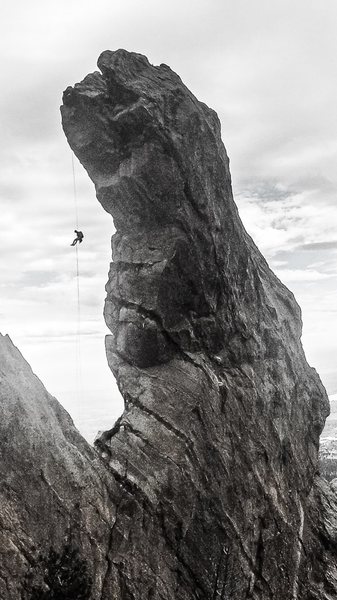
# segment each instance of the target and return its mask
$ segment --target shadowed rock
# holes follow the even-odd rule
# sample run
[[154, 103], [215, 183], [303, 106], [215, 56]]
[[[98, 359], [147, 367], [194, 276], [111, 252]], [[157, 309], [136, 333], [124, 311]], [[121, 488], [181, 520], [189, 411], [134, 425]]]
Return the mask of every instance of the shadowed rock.
[[293, 296], [277, 279], [242, 226], [232, 196], [229, 166], [216, 114], [191, 94], [168, 66], [152, 67], [144, 56], [121, 51], [102, 53], [98, 63], [101, 73], [95, 72], [65, 92], [61, 118], [68, 141], [94, 182], [99, 201], [113, 217], [117, 231], [112, 240], [112, 263], [106, 288], [105, 319], [112, 332], [106, 339], [107, 358], [126, 402], [123, 416], [97, 440], [97, 452], [86, 444], [56, 400], [48, 394], [8, 337], [0, 337], [0, 431], [1, 435], [0, 490], [0, 597], [6, 600], [28, 600], [32, 580], [45, 584], [41, 570], [36, 574], [36, 558], [40, 551], [45, 555], [51, 547], [61, 554], [65, 543], [77, 548], [93, 579], [92, 600], [330, 600], [337, 596], [336, 496], [333, 488], [317, 478], [318, 439], [328, 412], [327, 396], [317, 374], [306, 362], [301, 343], [301, 315]]
[[301, 343], [301, 315], [292, 293], [277, 279], [244, 229], [232, 197], [228, 157], [221, 140], [219, 120], [214, 112], [196, 99], [166, 64], [154, 68], [144, 56], [120, 50], [103, 52], [97, 63], [102, 73], [95, 72], [64, 92], [62, 111], [63, 127], [70, 145], [95, 184], [97, 198], [114, 219], [117, 231], [112, 240], [112, 262], [106, 288], [105, 319], [112, 333], [106, 340], [107, 358], [125, 400], [125, 412], [114, 428], [104, 434], [97, 444], [113, 473], [125, 486], [125, 500], [118, 519], [119, 542], [112, 549], [120, 576], [120, 598], [297, 598], [301, 594], [299, 572], [304, 559], [302, 542], [306, 505], [316, 471], [319, 436], [328, 412], [327, 396], [315, 371], [307, 365]]
[[1, 449], [0, 468], [0, 600], [30, 600], [29, 583], [36, 584], [36, 567], [38, 555], [47, 555], [50, 548], [61, 553], [66, 543], [79, 549], [81, 557], [88, 562], [89, 574], [93, 577], [94, 589], [91, 600], [101, 599], [102, 587], [109, 564], [107, 558], [111, 527], [120, 495], [119, 486], [109, 477], [96, 452], [88, 445], [75, 428], [71, 418], [54, 397], [49, 394], [8, 336], [0, 336], [0, 445]]

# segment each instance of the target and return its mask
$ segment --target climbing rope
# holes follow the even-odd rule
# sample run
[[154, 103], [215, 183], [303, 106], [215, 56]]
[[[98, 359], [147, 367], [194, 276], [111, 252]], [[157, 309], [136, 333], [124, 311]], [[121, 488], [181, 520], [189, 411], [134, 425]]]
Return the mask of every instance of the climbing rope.
[[79, 227], [78, 220], [78, 204], [77, 193], [76, 184], [75, 171], [74, 158], [73, 154], [71, 154], [72, 162], [72, 166], [73, 186], [73, 191], [74, 203], [75, 213], [76, 225], [76, 229], [80, 228]]
[[[77, 319], [76, 342], [76, 364], [77, 394], [79, 400], [82, 393], [82, 379], [81, 356], [81, 316], [80, 293], [80, 280], [79, 257], [79, 244], [75, 244], [76, 252], [76, 271], [77, 293]], [[78, 230], [78, 203], [76, 183], [74, 158], [72, 153], [72, 166], [73, 188], [74, 205], [76, 225], [76, 229]]]

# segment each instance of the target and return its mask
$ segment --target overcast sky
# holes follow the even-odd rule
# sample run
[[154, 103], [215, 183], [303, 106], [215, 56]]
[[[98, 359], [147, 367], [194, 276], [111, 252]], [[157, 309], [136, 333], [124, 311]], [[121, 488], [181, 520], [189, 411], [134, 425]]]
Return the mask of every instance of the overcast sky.
[[75, 250], [69, 246], [75, 225], [71, 154], [60, 125], [59, 107], [63, 90], [96, 69], [96, 61], [102, 50], [123, 48], [145, 54], [153, 64], [168, 63], [197, 97], [216, 110], [221, 120], [223, 139], [230, 157], [234, 193], [244, 224], [279, 277], [293, 290], [302, 308], [304, 324], [303, 341], [308, 360], [318, 370], [330, 394], [337, 393], [337, 237], [336, 166], [337, 144], [337, 4], [336, 0], [149, 0], [30, 0], [12, 0], [2, 7], [0, 26], [1, 96], [0, 196], [1, 200], [0, 332], [9, 334], [47, 387], [71, 413], [81, 431], [91, 440], [96, 429], [109, 428], [123, 407], [106, 362], [103, 342], [106, 329], [102, 314], [113, 229], [112, 219], [96, 201], [93, 186], [77, 160], [75, 164], [80, 226], [86, 237], [80, 249], [81, 342], [82, 394], [79, 390], [76, 342], [76, 271]]

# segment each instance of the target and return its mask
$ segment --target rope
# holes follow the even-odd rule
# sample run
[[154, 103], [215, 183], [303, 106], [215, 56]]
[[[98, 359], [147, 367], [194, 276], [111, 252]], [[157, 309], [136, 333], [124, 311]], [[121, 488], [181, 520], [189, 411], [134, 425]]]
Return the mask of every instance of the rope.
[[[81, 356], [81, 316], [80, 293], [80, 280], [79, 257], [79, 252], [78, 243], [75, 244], [76, 254], [76, 271], [77, 293], [77, 320], [76, 343], [76, 363], [77, 395], [77, 399], [80, 400], [82, 393], [82, 379]], [[78, 204], [76, 184], [75, 171], [74, 158], [72, 153], [72, 165], [73, 187], [74, 206], [75, 210], [76, 228], [77, 230], [79, 228], [78, 223]]]
[[[74, 159], [73, 154], [71, 155], [72, 161], [72, 165], [73, 185], [73, 193], [74, 199], [75, 213], [76, 225], [76, 229], [80, 228], [79, 227], [78, 216], [78, 210], [77, 191], [76, 187], [75, 170]], [[77, 246], [76, 244], [76, 248], [77, 250]]]
[[76, 269], [77, 291], [77, 323], [76, 346], [77, 374], [77, 393], [78, 397], [81, 396], [82, 388], [82, 377], [81, 354], [81, 316], [80, 293], [80, 284], [79, 261], [79, 255], [78, 244], [76, 244]]

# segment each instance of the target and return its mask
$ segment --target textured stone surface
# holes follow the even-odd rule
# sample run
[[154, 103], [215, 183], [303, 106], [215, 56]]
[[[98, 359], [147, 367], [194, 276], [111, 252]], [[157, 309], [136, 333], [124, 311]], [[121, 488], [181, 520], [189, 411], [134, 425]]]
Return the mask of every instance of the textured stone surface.
[[120, 51], [102, 53], [98, 62], [99, 70], [64, 92], [62, 111], [63, 126], [70, 145], [95, 184], [98, 201], [113, 217], [117, 232], [112, 239], [112, 256], [105, 307], [105, 319], [112, 333], [106, 340], [107, 358], [125, 400], [125, 410], [120, 420], [97, 443], [113, 477], [124, 489], [111, 539], [110, 549], [112, 598], [133, 599], [266, 599], [329, 598], [323, 591], [326, 570], [309, 569], [314, 559], [312, 539], [322, 539], [312, 530], [319, 497], [325, 503], [327, 497], [313, 483], [316, 471], [319, 436], [329, 409], [326, 394], [316, 373], [306, 362], [301, 343], [301, 313], [290, 291], [277, 279], [242, 226], [232, 195], [228, 158], [220, 136], [218, 116], [189, 92], [178, 76], [165, 65], [152, 67], [144, 56]]
[[337, 393], [329, 397], [330, 405], [330, 414], [326, 421], [325, 426], [320, 438], [320, 450], [319, 454], [320, 458], [320, 473], [329, 481], [337, 477]]
[[337, 594], [337, 480], [329, 484], [323, 479], [315, 478], [314, 485], [306, 502], [306, 520], [303, 535], [303, 549], [305, 559], [301, 561], [299, 591], [299, 597], [305, 600], [335, 600]]
[[93, 73], [64, 93], [63, 124], [69, 143], [94, 181], [98, 199], [114, 219], [117, 230], [112, 243], [112, 257], [104, 315], [112, 333], [106, 340], [107, 357], [125, 400], [125, 413], [97, 442], [98, 453], [83, 440], [58, 402], [48, 393], [8, 337], [0, 336], [0, 600], [23, 600], [25, 577], [37, 555], [72, 541], [86, 561], [94, 581], [92, 600], [272, 600], [334, 600], [337, 596], [337, 481], [328, 484], [317, 477], [318, 440], [328, 411], [327, 397], [316, 372], [307, 365], [301, 346], [301, 313], [292, 295], [273, 274], [241, 224], [232, 196], [228, 160], [221, 138], [217, 114], [198, 101], [167, 66], [153, 67], [140, 55], [120, 51], [103, 53], [98, 62], [102, 73]]
[[56, 400], [45, 389], [8, 336], [0, 336], [0, 444], [1, 448], [0, 467], [0, 600], [19, 600], [25, 584], [25, 575], [31, 568], [40, 552], [47, 553], [51, 546], [57, 551], [61, 550], [67, 541], [80, 548], [81, 556], [88, 561], [90, 572], [94, 578], [94, 600], [100, 598], [109, 564], [107, 557], [111, 528], [115, 518], [115, 509], [119, 496], [119, 487], [109, 478], [96, 453], [77, 432], [69, 416]]

